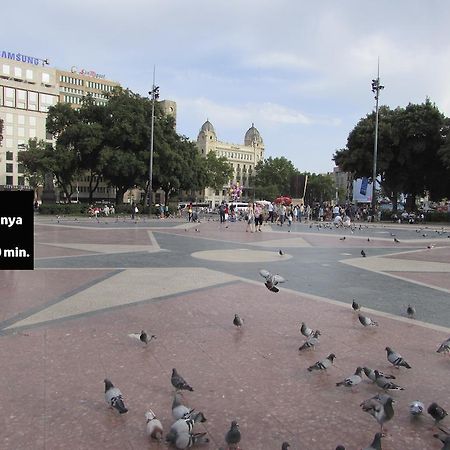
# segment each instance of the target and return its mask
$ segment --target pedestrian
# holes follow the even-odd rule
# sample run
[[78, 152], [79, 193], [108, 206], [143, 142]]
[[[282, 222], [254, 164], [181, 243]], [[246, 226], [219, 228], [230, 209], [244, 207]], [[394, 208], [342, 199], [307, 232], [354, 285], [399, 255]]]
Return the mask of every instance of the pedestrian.
[[279, 211], [280, 226], [283, 226], [286, 216], [286, 213], [287, 209], [285, 205], [284, 204], [280, 204]]
[[246, 232], [250, 231], [252, 234], [255, 230], [255, 219], [254, 208], [252, 203], [249, 203], [246, 216], [247, 220]]
[[193, 209], [192, 202], [190, 202], [188, 206], [188, 221], [191, 222], [193, 215]]
[[222, 199], [222, 201], [219, 207], [219, 211], [220, 223], [224, 223], [225, 221], [225, 203]]
[[268, 206], [268, 217], [266, 221], [266, 222], [270, 220], [272, 224], [274, 221], [274, 205], [272, 201]]
[[255, 220], [255, 231], [259, 231], [260, 232], [262, 231], [261, 228], [263, 220], [263, 211], [262, 206], [258, 203], [256, 203], [255, 206], [254, 210]]

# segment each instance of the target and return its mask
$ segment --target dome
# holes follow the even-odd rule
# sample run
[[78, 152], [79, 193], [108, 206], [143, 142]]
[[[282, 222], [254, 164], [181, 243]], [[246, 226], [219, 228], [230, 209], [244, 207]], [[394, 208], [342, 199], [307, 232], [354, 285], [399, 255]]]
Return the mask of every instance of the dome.
[[210, 133], [214, 133], [215, 135], [215, 131], [213, 126], [209, 120], [207, 120], [202, 126], [200, 132]]
[[248, 130], [245, 135], [244, 141], [244, 145], [248, 146], [252, 146], [254, 144], [252, 143], [261, 144], [263, 143], [263, 141], [259, 132], [254, 126], [253, 122], [252, 125]]

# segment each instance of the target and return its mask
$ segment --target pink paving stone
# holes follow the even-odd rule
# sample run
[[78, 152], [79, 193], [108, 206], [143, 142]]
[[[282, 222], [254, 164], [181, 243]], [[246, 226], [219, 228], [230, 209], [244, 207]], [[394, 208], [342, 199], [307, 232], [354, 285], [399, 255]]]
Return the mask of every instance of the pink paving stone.
[[[243, 450], [278, 449], [284, 440], [289, 441], [293, 449], [332, 450], [341, 442], [349, 449], [366, 448], [378, 428], [376, 421], [360, 409], [359, 403], [379, 391], [371, 384], [363, 382], [354, 393], [347, 389], [335, 387], [335, 383], [354, 372], [357, 365], [367, 365], [396, 374], [398, 383], [406, 387], [406, 391], [394, 393], [396, 416], [387, 425], [388, 435], [383, 442], [383, 450], [433, 450], [441, 447], [433, 437], [432, 422], [427, 416], [415, 421], [410, 420], [407, 407], [410, 401], [418, 399], [427, 404], [435, 400], [450, 409], [445, 383], [450, 365], [449, 358], [435, 353], [439, 343], [449, 336], [445, 333], [422, 327], [412, 321], [407, 323], [374, 315], [380, 322], [380, 328], [368, 330], [361, 326], [351, 308], [314, 300], [282, 290], [277, 294], [270, 293], [263, 285], [240, 282], [151, 302], [135, 305], [26, 330], [26, 334], [1, 336], [0, 354], [3, 382], [0, 386], [0, 414], [4, 419], [0, 440], [1, 449], [71, 448], [84, 449], [162, 448], [157, 444], [149, 444], [145, 436], [144, 412], [150, 407], [158, 414], [167, 431], [171, 422], [170, 408], [173, 390], [170, 384], [171, 369], [175, 366], [196, 391], [183, 394], [187, 405], [203, 411], [208, 419], [205, 425], [195, 425], [198, 431], [207, 429], [212, 442], [200, 448], [215, 449], [224, 444], [223, 437], [233, 418], [241, 424]], [[121, 417], [104, 404], [102, 380], [107, 375], [123, 392], [129, 413]], [[300, 355], [297, 349], [303, 340], [299, 332], [300, 321], [323, 331], [318, 349]], [[394, 369], [387, 362], [384, 348], [390, 344], [414, 366], [412, 370]], [[336, 364], [326, 373], [308, 373], [306, 368], [331, 352], [337, 355]], [[157, 339], [146, 346], [126, 336], [143, 328], [157, 335]], [[246, 320], [240, 331], [231, 323], [236, 311]]]
[[388, 255], [384, 257], [399, 259], [433, 262], [450, 263], [450, 244], [446, 243], [436, 243], [436, 246], [430, 249], [426, 248], [426, 245], [423, 245], [423, 250], [406, 253], [395, 255]]
[[55, 247], [55, 246], [36, 243], [34, 248], [35, 252], [34, 253], [35, 259], [41, 258], [58, 257], [63, 257], [84, 255], [93, 254], [93, 252], [82, 250], [73, 249], [61, 247]]
[[136, 228], [119, 229], [104, 229], [100, 228], [86, 230], [80, 227], [58, 226], [46, 226], [36, 224], [36, 235], [35, 240], [39, 243], [61, 243], [59, 244], [70, 243], [97, 244], [115, 244], [119, 243], [123, 245], [139, 243], [145, 245], [151, 245], [152, 243], [148, 234], [148, 230]]
[[37, 270], [31, 271], [0, 271], [0, 322], [9, 319], [31, 308], [36, 308], [44, 305], [71, 291], [96, 280], [102, 279], [109, 274], [115, 273], [110, 269], [74, 270]]

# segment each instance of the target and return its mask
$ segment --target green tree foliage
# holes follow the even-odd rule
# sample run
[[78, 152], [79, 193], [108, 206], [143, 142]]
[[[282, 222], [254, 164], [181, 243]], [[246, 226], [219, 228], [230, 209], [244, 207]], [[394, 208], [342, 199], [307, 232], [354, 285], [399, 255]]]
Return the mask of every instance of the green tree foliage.
[[279, 196], [290, 195], [290, 183], [292, 176], [298, 173], [297, 169], [293, 166], [292, 162], [283, 157], [278, 157], [274, 158], [270, 157], [266, 159], [258, 162], [255, 168], [256, 174], [254, 177], [255, 197], [262, 199], [267, 199], [272, 200]]
[[45, 142], [34, 139], [30, 139], [26, 150], [20, 151], [18, 154], [18, 162], [23, 165], [24, 176], [28, 183], [28, 185], [34, 189], [36, 194], [37, 188], [44, 183], [44, 179], [46, 167], [43, 166], [40, 156], [40, 151], [36, 153], [36, 148], [45, 149]]
[[[385, 194], [391, 197], [395, 209], [398, 194], [402, 192], [408, 194], [412, 201], [416, 195], [428, 191], [432, 198], [440, 198], [445, 192], [449, 192], [449, 172], [443, 166], [439, 151], [443, 144], [448, 133], [448, 121], [429, 100], [420, 105], [411, 104], [404, 108], [398, 108], [392, 111], [387, 107], [381, 107], [379, 113], [378, 155], [377, 166], [377, 175], [381, 175], [381, 184]], [[375, 120], [375, 114], [371, 113], [359, 121], [349, 135], [346, 148], [337, 151], [333, 158], [337, 165], [345, 171], [352, 172], [355, 177], [372, 177], [373, 163]]]
[[335, 196], [335, 184], [332, 174], [325, 174], [305, 173], [308, 177], [305, 196], [305, 204], [312, 205], [315, 203], [321, 203], [325, 201], [331, 201]]
[[216, 190], [222, 190], [223, 186], [228, 185], [229, 181], [233, 176], [233, 169], [232, 165], [228, 162], [227, 158], [223, 156], [217, 157], [214, 151], [209, 151], [205, 159], [205, 163], [207, 181], [206, 185]]
[[19, 162], [22, 163], [27, 173], [33, 174], [43, 177], [46, 172], [52, 172], [56, 180], [57, 184], [63, 192], [68, 203], [73, 193], [73, 181], [78, 165], [77, 155], [73, 147], [66, 147], [58, 143], [54, 146], [42, 140], [30, 140], [26, 151], [20, 152], [18, 158]]

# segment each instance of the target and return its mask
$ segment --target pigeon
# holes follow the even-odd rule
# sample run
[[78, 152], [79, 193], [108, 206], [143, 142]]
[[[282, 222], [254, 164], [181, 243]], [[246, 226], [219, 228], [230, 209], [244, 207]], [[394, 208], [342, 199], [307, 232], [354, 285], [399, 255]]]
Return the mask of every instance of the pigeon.
[[187, 383], [182, 376], [178, 374], [177, 370], [174, 367], [172, 373], [171, 378], [171, 382], [177, 391], [182, 390], [194, 391], [192, 387], [188, 384]]
[[177, 449], [185, 449], [193, 446], [197, 444], [203, 444], [209, 442], [209, 438], [206, 437], [206, 432], [201, 433], [194, 433], [196, 434], [188, 433], [179, 433], [176, 437], [175, 442], [174, 442]]
[[352, 302], [352, 308], [356, 313], [356, 311], [360, 311], [361, 307], [361, 305], [354, 300], [356, 299], [353, 299]]
[[385, 394], [379, 394], [367, 400], [363, 401], [360, 405], [362, 407], [363, 411], [367, 412], [375, 418], [379, 424], [382, 432], [384, 423], [392, 419], [394, 415], [394, 411], [393, 406], [394, 400], [389, 395]]
[[190, 418], [191, 413], [195, 410], [189, 408], [182, 404], [181, 399], [181, 395], [176, 392], [175, 391], [174, 398], [174, 399], [172, 403], [172, 415], [175, 420], [181, 419], [184, 418]]
[[385, 391], [390, 390], [404, 390], [404, 388], [399, 386], [381, 375], [380, 374], [377, 370], [374, 370], [376, 378], [375, 383]]
[[154, 411], [150, 410], [144, 414], [147, 421], [146, 431], [148, 436], [159, 441], [163, 440], [162, 439], [163, 428], [161, 423], [160, 421], [153, 412]]
[[427, 412], [435, 419], [436, 423], [437, 423], [443, 420], [448, 414], [444, 409], [435, 402], [434, 402], [428, 407]]
[[394, 242], [396, 243], [400, 243], [400, 242], [395, 236], [394, 238]]
[[275, 286], [279, 283], [281, 283], [285, 282], [284, 278], [277, 274], [272, 274], [268, 271], [262, 268], [259, 272], [262, 277], [265, 278], [265, 285], [267, 289], [273, 292], [279, 292], [279, 289]]
[[287, 442], [283, 442], [282, 445], [281, 450], [287, 450], [290, 446], [291, 445]]
[[415, 318], [416, 312], [415, 307], [410, 304], [409, 303], [406, 311], [408, 318], [413, 319]]
[[184, 419], [186, 418], [179, 419], [173, 423], [170, 429], [168, 436], [186, 432], [191, 433], [195, 423], [200, 422], [206, 422], [207, 420], [203, 413], [200, 412], [191, 418]]
[[425, 407], [423, 403], [419, 401], [416, 400], [416, 401], [411, 402], [409, 406], [409, 411], [411, 415], [415, 417], [421, 415], [425, 409]]
[[312, 335], [308, 337], [308, 338], [304, 343], [304, 344], [299, 347], [299, 351], [301, 351], [310, 348], [314, 348], [319, 342], [319, 337], [321, 334], [319, 330], [316, 330]]
[[120, 390], [113, 385], [109, 379], [104, 379], [105, 387], [105, 399], [108, 404], [113, 408], [117, 409], [120, 414], [125, 414], [128, 410], [124, 404], [122, 394]]
[[279, 253], [280, 256], [284, 256], [284, 252], [280, 249], [278, 253]]
[[[310, 337], [314, 332], [311, 328], [307, 327], [305, 323], [303, 322], [302, 321], [300, 331], [302, 335], [303, 335], [306, 337]], [[450, 341], [450, 338], [449, 339]]]
[[338, 239], [342, 241], [343, 241], [347, 238], [344, 236], [340, 238]]
[[406, 367], [407, 369], [411, 369], [411, 366], [405, 361], [401, 355], [397, 353], [389, 347], [384, 348], [387, 352], [387, 357], [388, 361], [394, 365], [394, 367], [400, 368], [402, 365], [402, 367]]
[[225, 440], [229, 447], [230, 448], [237, 448], [237, 444], [240, 442], [241, 438], [241, 434], [240, 432], [238, 423], [236, 421], [232, 421], [230, 429], [227, 432], [225, 436]]
[[244, 322], [242, 318], [236, 313], [234, 317], [233, 323], [236, 327], [241, 328]]
[[336, 386], [341, 386], [352, 387], [358, 385], [362, 380], [361, 376], [363, 369], [360, 367], [358, 367], [353, 375], [350, 376], [341, 381], [336, 383]]
[[341, 445], [338, 445], [335, 450], [345, 450], [345, 447]]
[[311, 372], [314, 370], [324, 370], [328, 369], [332, 365], [335, 358], [335, 355], [332, 353], [329, 355], [324, 359], [320, 361], [318, 361], [313, 365], [307, 368], [308, 371]]
[[367, 242], [370, 242], [370, 238], [367, 238]]
[[380, 433], [376, 433], [372, 442], [370, 446], [365, 448], [364, 450], [382, 450], [381, 443], [382, 434]]
[[369, 317], [361, 314], [359, 314], [358, 317], [359, 321], [364, 327], [371, 326], [378, 326], [378, 322], [375, 321]]
[[450, 337], [443, 342], [442, 342], [436, 352], [441, 353], [449, 353], [450, 351]]
[[[370, 380], [374, 382], [376, 381], [376, 377], [375, 370], [372, 369], [367, 367], [364, 367], [363, 370], [365, 374]], [[386, 379], [395, 379], [395, 376], [388, 374], [384, 374], [383, 372], [379, 371], [377, 371], [379, 375], [380, 376], [384, 377]]]
[[362, 257], [366, 257], [366, 254], [364, 250], [361, 250], [361, 255]]
[[143, 330], [139, 333], [137, 333], [129, 334], [128, 336], [135, 339], [139, 339], [142, 342], [146, 344], [148, 344], [152, 339], [156, 339], [156, 337], [155, 335], [151, 335], [149, 336], [147, 332]]

